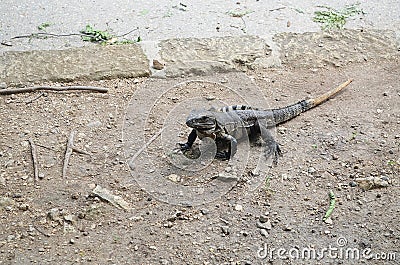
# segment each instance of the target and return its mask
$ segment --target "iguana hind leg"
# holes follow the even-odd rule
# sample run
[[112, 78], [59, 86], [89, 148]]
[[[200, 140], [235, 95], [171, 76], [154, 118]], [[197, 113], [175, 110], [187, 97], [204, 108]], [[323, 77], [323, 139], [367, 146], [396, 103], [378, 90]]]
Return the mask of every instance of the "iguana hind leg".
[[272, 155], [272, 160], [274, 165], [277, 165], [279, 157], [280, 156], [282, 155], [279, 145], [275, 140], [270, 132], [265, 125], [259, 125], [261, 134], [263, 141], [266, 145], [265, 155], [267, 159]]
[[220, 138], [221, 139], [216, 139], [228, 142], [229, 142], [228, 151], [217, 151], [215, 157], [219, 159], [228, 160], [236, 154], [237, 150], [237, 140], [232, 136], [228, 134], [222, 134]]

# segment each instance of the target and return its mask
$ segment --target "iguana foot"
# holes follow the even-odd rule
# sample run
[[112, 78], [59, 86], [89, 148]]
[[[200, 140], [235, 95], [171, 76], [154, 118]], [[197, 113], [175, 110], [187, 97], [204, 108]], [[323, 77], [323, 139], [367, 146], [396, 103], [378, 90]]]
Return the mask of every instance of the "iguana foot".
[[215, 156], [216, 159], [227, 160], [231, 159], [230, 158], [230, 156], [229, 152], [225, 151], [219, 151], [221, 152], [217, 152]]
[[178, 143], [179, 147], [180, 145], [180, 150], [182, 151], [186, 151], [192, 148], [191, 147], [188, 143]]
[[280, 156], [282, 156], [282, 153], [280, 148], [278, 144], [275, 141], [267, 143], [267, 147], [265, 151], [265, 155], [267, 159], [272, 155], [273, 164], [276, 165], [277, 165], [279, 157]]

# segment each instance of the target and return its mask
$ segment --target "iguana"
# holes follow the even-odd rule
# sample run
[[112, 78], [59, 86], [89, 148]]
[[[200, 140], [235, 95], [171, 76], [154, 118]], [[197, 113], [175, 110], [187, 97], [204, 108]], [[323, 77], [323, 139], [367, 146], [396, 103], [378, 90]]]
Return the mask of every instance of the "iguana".
[[[273, 164], [277, 164], [281, 151], [278, 144], [271, 135], [268, 129], [277, 125], [283, 123], [316, 106], [324, 102], [338, 93], [353, 81], [348, 79], [348, 81], [318, 97], [300, 101], [297, 103], [278, 109], [262, 110], [242, 105], [228, 106], [217, 110], [213, 109], [207, 110], [192, 110], [186, 121], [186, 125], [193, 129], [189, 135], [186, 143], [179, 143], [181, 151], [185, 151], [190, 149], [197, 138], [202, 139], [206, 137], [212, 138], [217, 143], [217, 149], [216, 158], [225, 159], [229, 159], [234, 156], [237, 150], [237, 141], [245, 136], [244, 133], [252, 137], [260, 135], [267, 148], [264, 154], [268, 157], [273, 154]], [[222, 151], [219, 146], [229, 146]]]

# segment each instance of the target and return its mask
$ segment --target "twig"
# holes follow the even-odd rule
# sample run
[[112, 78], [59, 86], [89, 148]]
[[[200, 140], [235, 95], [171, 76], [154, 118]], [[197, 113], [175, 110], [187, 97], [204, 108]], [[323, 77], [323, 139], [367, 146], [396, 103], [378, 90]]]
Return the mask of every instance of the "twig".
[[49, 33], [41, 32], [37, 32], [39, 33], [34, 33], [27, 35], [23, 35], [12, 37], [11, 40], [15, 39], [26, 38], [33, 38], [41, 36], [48, 37], [60, 37], [77, 36], [89, 36], [89, 34], [79, 33], [60, 34]]
[[333, 192], [331, 190], [329, 193], [330, 203], [329, 207], [323, 219], [324, 222], [329, 218], [332, 213], [334, 208], [335, 208], [336, 198]]
[[41, 94], [36, 97], [33, 98], [24, 102], [27, 104], [29, 104], [36, 100], [45, 95], [45, 92], [42, 92]]
[[39, 90], [62, 91], [66, 91], [83, 90], [95, 92], [105, 93], [109, 91], [108, 90], [107, 88], [100, 87], [86, 86], [69, 86], [63, 87], [43, 86], [32, 86], [34, 87], [16, 88], [11, 88], [1, 89], [0, 91], [0, 95], [7, 95], [21, 93], [31, 92]]
[[[43, 32], [36, 32], [38, 33], [34, 33], [27, 35], [23, 35], [15, 36], [9, 39], [11, 40], [15, 39], [28, 38], [49, 37], [60, 37], [79, 36], [84, 37], [88, 36], [88, 37], [92, 36], [92, 34], [82, 33], [75, 33], [59, 34]], [[139, 27], [121, 35], [115, 37], [123, 37], [139, 29]], [[6, 45], [8, 44], [3, 44]]]
[[130, 34], [131, 33], [137, 30], [139, 30], [139, 27], [137, 27], [137, 28], [130, 31], [121, 35], [115, 36], [119, 38], [119, 37], [123, 37]]
[[279, 8], [269, 9], [270, 12], [275, 11], [282, 10], [280, 9], [284, 9], [287, 7], [277, 7]]
[[36, 143], [36, 146], [38, 146], [46, 149], [54, 152], [58, 152], [58, 151], [51, 147], [49, 147]]
[[36, 148], [34, 144], [32, 139], [30, 137], [28, 140], [30, 144], [31, 148], [31, 152], [33, 165], [34, 171], [34, 179], [36, 183], [39, 179], [39, 171], [37, 161], [37, 153]]
[[83, 150], [77, 148], [73, 146], [72, 149], [72, 151], [80, 154], [91, 156], [91, 154]]
[[130, 160], [130, 162], [134, 162], [134, 161], [148, 146], [160, 136], [163, 131], [166, 127], [164, 127], [156, 134], [146, 143], [134, 154]]
[[47, 237], [51, 237], [49, 236], [51, 235], [45, 232], [41, 229], [39, 229], [36, 225], [37, 220], [42, 216], [37, 216], [39, 217], [36, 217], [32, 223], [32, 225], [36, 230], [42, 234]]
[[66, 176], [67, 169], [70, 157], [72, 153], [73, 149], [73, 145], [74, 137], [76, 132], [74, 131], [72, 132], [71, 133], [67, 143], [67, 147], [66, 149], [64, 161], [63, 166], [62, 177], [65, 178]]

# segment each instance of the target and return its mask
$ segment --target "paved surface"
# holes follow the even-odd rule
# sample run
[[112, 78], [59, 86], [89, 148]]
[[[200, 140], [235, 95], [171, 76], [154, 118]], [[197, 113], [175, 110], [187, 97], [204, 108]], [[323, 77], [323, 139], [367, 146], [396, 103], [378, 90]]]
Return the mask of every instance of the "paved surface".
[[[160, 1], [155, 5], [145, 1], [118, 0], [114, 1], [100, 0], [94, 2], [77, 0], [69, 1], [8, 0], [0, 2], [0, 70], [0, 81], [10, 86], [43, 81], [67, 81], [81, 79], [95, 79], [146, 76], [150, 74], [161, 77], [171, 77], [185, 75], [195, 75], [246, 69], [259, 66], [263, 67], [280, 66], [282, 62], [293, 65], [301, 64], [313, 67], [319, 67], [329, 64], [339, 66], [351, 61], [366, 61], [376, 58], [389, 58], [398, 53], [400, 30], [400, 6], [398, 1], [373, 1], [363, 2], [357, 7], [364, 11], [365, 15], [357, 15], [349, 19], [345, 31], [330, 33], [321, 32], [320, 25], [312, 21], [315, 11], [321, 9], [321, 4], [339, 9], [354, 2], [344, 1], [332, 3], [325, 1], [305, 1], [293, 3], [285, 1], [210, 1], [198, 3], [194, 1]], [[12, 37], [38, 32], [38, 26], [45, 22], [51, 23], [46, 32], [56, 34], [77, 33], [88, 24], [92, 25], [97, 29], [108, 29], [118, 36], [138, 27], [138, 29], [125, 37], [132, 39], [143, 38], [139, 45], [122, 45], [105, 48], [82, 41], [79, 36], [62, 37], [41, 39], [35, 38], [24, 38], [12, 39]], [[157, 71], [150, 67], [154, 58], [165, 64], [165, 69]], [[68, 48], [87, 46], [84, 50]]]
[[[0, 40], [8, 40], [13, 36], [30, 34], [38, 31], [36, 27], [45, 22], [52, 24], [46, 31], [53, 33], [77, 33], [88, 24], [103, 30], [108, 28], [118, 35], [126, 33], [135, 28], [140, 28], [127, 37], [134, 38], [140, 35], [144, 41], [152, 41], [165, 39], [194, 37], [201, 38], [211, 37], [251, 35], [271, 37], [277, 33], [288, 32], [300, 33], [320, 30], [320, 26], [312, 20], [315, 10], [321, 10], [320, 5], [341, 9], [347, 4], [361, 3], [359, 7], [364, 11], [365, 15], [352, 17], [345, 26], [349, 29], [389, 29], [395, 31], [399, 37], [400, 27], [400, 5], [398, 0], [349, 1], [345, 0], [337, 1], [314, 1], [310, 0], [300, 1], [284, 1], [280, 0], [262, 1], [253, 0], [225, 1], [221, 0], [213, 1], [201, 1], [187, 0], [181, 1], [159, 0], [155, 5], [153, 1], [107, 0], [88, 1], [84, 0], [61, 0], [57, 1], [41, 0], [1, 0], [0, 5]], [[0, 51], [12, 50], [59, 49], [85, 45], [78, 36], [68, 38], [60, 38], [40, 40], [34, 39], [15, 40], [11, 41], [13, 47], [1, 47]], [[246, 14], [242, 18], [232, 16], [232, 14]]]

